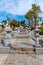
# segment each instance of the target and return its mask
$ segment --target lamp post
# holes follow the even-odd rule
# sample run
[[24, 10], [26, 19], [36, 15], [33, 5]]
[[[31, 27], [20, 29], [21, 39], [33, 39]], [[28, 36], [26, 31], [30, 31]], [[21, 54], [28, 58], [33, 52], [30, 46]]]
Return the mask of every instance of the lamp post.
[[39, 31], [38, 26], [36, 26], [35, 32], [36, 42], [36, 46], [40, 46], [39, 43], [39, 33], [40, 29]]
[[7, 31], [6, 38], [11, 38], [11, 34], [9, 33], [13, 30], [10, 28], [10, 25], [8, 25], [8, 20], [5, 28], [6, 33]]
[[11, 34], [10, 32], [13, 30], [10, 28], [10, 24], [9, 26], [7, 22], [5, 29], [6, 33], [7, 31], [6, 36], [6, 40], [4, 40], [5, 44], [5, 46], [7, 46], [11, 45], [11, 40], [10, 42]]

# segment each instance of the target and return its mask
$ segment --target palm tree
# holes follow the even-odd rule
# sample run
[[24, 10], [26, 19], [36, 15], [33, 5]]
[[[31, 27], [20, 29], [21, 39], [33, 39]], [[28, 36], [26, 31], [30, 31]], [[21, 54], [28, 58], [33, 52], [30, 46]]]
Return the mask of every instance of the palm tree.
[[12, 26], [15, 27], [16, 27], [17, 23], [17, 22], [14, 18], [12, 21]]
[[14, 18], [10, 23], [10, 27], [11, 27], [13, 31], [15, 27], [16, 27], [17, 23], [17, 22]]
[[4, 23], [5, 26], [7, 23], [7, 22], [8, 21], [4, 20], [1, 22]]
[[7, 22], [9, 26], [11, 22], [11, 18], [7, 16]]
[[17, 27], [20, 27], [20, 23], [21, 24], [19, 20], [17, 23]]
[[39, 11], [40, 13], [40, 6], [35, 5], [37, 4], [32, 4], [32, 8], [34, 20], [35, 22], [35, 26], [36, 24], [36, 19], [38, 16]]
[[25, 27], [25, 20], [22, 20], [21, 23], [22, 26]]
[[33, 12], [34, 11], [30, 10], [25, 14], [25, 18], [28, 19], [29, 23], [29, 27], [30, 25], [30, 20], [34, 19], [33, 18]]

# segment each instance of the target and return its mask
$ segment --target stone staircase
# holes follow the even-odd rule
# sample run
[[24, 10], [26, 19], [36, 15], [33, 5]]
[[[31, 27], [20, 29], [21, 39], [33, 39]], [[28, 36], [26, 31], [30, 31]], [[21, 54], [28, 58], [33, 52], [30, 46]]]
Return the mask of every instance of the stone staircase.
[[17, 36], [17, 38], [28, 38], [28, 34], [25, 32], [20, 32]]
[[24, 47], [13, 47], [15, 46], [11, 47], [10, 54], [35, 54], [35, 48], [33, 47], [28, 48]]

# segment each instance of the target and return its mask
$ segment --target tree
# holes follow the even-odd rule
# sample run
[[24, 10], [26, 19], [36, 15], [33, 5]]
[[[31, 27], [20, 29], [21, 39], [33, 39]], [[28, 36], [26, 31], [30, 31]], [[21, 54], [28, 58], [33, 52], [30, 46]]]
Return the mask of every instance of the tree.
[[34, 19], [33, 18], [33, 12], [34, 11], [30, 10], [25, 14], [25, 18], [28, 19], [29, 23], [29, 27], [30, 25], [30, 20]]
[[22, 20], [21, 23], [22, 26], [25, 27], [25, 20]]
[[15, 28], [16, 24], [15, 21], [16, 23], [15, 19], [12, 20], [12, 24]]
[[17, 21], [14, 19], [13, 19], [10, 24], [11, 27], [14, 31], [14, 29], [17, 25]]
[[34, 20], [35, 22], [35, 26], [36, 24], [36, 19], [38, 16], [39, 11], [40, 13], [40, 6], [35, 5], [37, 4], [32, 4], [32, 8]]
[[17, 27], [20, 27], [20, 21], [17, 22]]
[[4, 20], [1, 22], [4, 23], [5, 26], [7, 23], [7, 22], [8, 21]]

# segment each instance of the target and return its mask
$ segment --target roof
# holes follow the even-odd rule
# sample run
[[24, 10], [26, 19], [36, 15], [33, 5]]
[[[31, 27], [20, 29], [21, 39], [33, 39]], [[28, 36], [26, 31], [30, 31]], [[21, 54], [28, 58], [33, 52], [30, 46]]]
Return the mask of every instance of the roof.
[[37, 22], [38, 25], [41, 25], [42, 23], [42, 21]]

